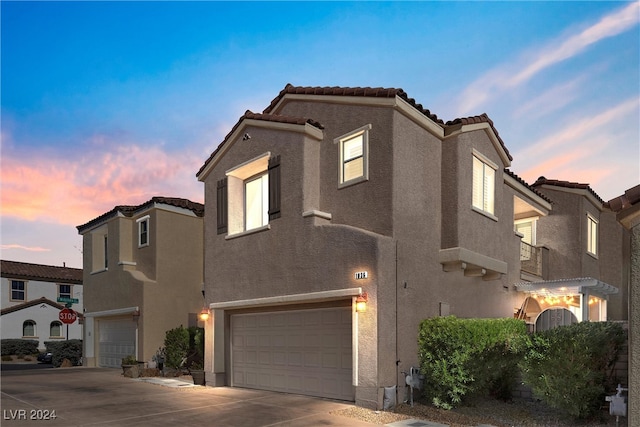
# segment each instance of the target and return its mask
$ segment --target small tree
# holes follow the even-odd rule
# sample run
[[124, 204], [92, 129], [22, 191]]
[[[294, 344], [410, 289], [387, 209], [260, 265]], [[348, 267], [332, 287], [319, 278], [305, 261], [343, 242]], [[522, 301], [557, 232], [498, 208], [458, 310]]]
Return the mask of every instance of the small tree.
[[176, 369], [180, 369], [183, 365], [186, 359], [189, 349], [189, 331], [182, 326], [172, 329], [166, 332], [164, 344], [165, 348], [165, 365], [170, 368]]

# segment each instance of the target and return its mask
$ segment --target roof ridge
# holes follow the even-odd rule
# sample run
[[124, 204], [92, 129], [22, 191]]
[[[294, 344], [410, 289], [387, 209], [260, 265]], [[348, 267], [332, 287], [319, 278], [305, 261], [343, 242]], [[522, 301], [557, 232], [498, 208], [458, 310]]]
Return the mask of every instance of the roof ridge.
[[586, 183], [580, 183], [576, 182], [553, 179], [548, 179], [544, 176], [540, 176], [532, 185], [534, 187], [545, 185], [556, 186], [556, 187], [567, 188], [582, 189], [587, 191], [591, 194], [603, 205], [605, 205], [604, 200], [591, 188], [590, 184]]

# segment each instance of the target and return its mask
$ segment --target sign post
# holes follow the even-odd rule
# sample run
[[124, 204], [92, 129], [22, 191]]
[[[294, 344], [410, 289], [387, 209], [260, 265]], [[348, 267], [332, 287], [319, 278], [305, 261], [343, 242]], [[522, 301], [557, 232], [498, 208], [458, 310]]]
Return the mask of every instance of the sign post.
[[77, 315], [75, 311], [69, 308], [63, 308], [59, 313], [59, 317], [60, 321], [67, 325], [67, 331], [66, 338], [68, 341], [69, 331], [69, 324], [71, 324], [75, 322], [77, 318]]

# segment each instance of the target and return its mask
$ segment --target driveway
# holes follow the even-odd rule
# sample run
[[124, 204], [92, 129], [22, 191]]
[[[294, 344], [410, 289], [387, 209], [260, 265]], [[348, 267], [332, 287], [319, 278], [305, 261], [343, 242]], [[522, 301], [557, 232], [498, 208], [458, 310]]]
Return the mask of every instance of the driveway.
[[[374, 425], [351, 418], [330, 414], [331, 411], [351, 407], [346, 403], [287, 394], [226, 387], [171, 387], [125, 378], [121, 375], [121, 370], [77, 367], [26, 371], [2, 371], [1, 394], [2, 417], [0, 423], [3, 427], [32, 425], [47, 426], [176, 426], [274, 426], [334, 426], [365, 427]], [[46, 419], [54, 410], [56, 419]]]

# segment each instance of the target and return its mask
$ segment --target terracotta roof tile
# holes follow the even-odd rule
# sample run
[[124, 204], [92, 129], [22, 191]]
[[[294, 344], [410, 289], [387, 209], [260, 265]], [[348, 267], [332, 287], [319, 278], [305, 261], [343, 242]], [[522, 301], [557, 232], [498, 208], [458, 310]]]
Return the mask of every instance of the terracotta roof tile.
[[348, 96], [365, 97], [392, 98], [399, 97], [406, 101], [423, 114], [438, 124], [443, 125], [444, 122], [420, 104], [416, 103], [415, 99], [409, 97], [405, 91], [399, 88], [365, 87], [300, 87], [287, 84], [283, 90], [275, 97], [267, 108], [262, 112], [270, 114], [277, 104], [288, 94], [316, 95], [333, 96]]
[[77, 226], [78, 231], [80, 232], [118, 214], [121, 214], [127, 217], [131, 217], [138, 211], [148, 208], [154, 204], [163, 204], [182, 208], [190, 210], [198, 217], [204, 217], [204, 204], [193, 202], [187, 199], [169, 197], [157, 196], [140, 205], [120, 205], [116, 206], [111, 210], [95, 218], [84, 224]]
[[601, 203], [604, 205], [605, 202], [601, 199], [599, 195], [591, 188], [589, 184], [573, 182], [557, 180], [552, 179], [548, 179], [541, 175], [532, 186], [536, 187], [544, 185], [548, 185], [555, 186], [565, 188], [580, 189], [588, 191], [591, 194]]
[[552, 200], [550, 199], [545, 195], [537, 190], [532, 186], [526, 182], [521, 178], [517, 175], [508, 169], [506, 167], [504, 170], [505, 173], [513, 178], [540, 197], [544, 200], [552, 204]]
[[223, 140], [204, 163], [196, 174], [198, 177], [215, 156], [226, 143], [232, 134], [240, 127], [244, 120], [248, 119], [297, 125], [302, 125], [309, 124], [319, 129], [324, 129], [324, 126], [318, 122], [309, 118], [305, 118], [264, 113], [254, 113], [249, 110], [248, 109], [233, 127]]
[[1, 276], [6, 278], [15, 279], [33, 280], [48, 281], [60, 283], [82, 284], [83, 278], [83, 270], [81, 269], [66, 267], [61, 267], [12, 261], [5, 260], [1, 260]]
[[615, 212], [619, 212], [632, 206], [640, 203], [640, 184], [627, 190], [626, 190], [624, 194], [608, 201], [605, 205], [606, 206]]
[[483, 123], [488, 123], [498, 139], [509, 159], [513, 161], [513, 158], [509, 152], [504, 142], [500, 136], [492, 121], [486, 113], [477, 116], [473, 116], [462, 118], [458, 118], [449, 121], [445, 123], [445, 127], [452, 127], [460, 125], [478, 124]]
[[[62, 310], [65, 306], [53, 301], [48, 299], [45, 297], [41, 297], [41, 298], [14, 305], [1, 310], [0, 314], [3, 315], [21, 310], [27, 308], [42, 304], [47, 304], [57, 309]], [[83, 318], [83, 314], [77, 311], [76, 312], [77, 316], [81, 319]]]

